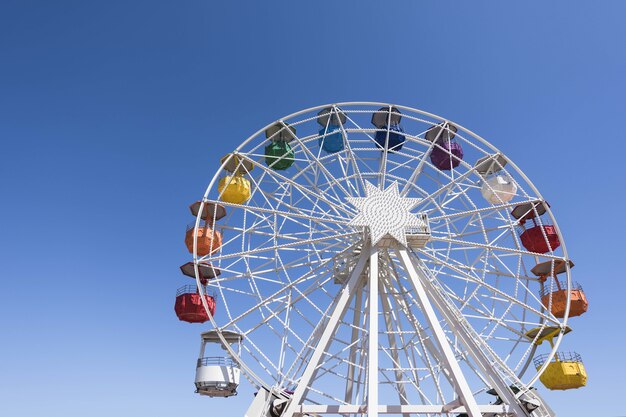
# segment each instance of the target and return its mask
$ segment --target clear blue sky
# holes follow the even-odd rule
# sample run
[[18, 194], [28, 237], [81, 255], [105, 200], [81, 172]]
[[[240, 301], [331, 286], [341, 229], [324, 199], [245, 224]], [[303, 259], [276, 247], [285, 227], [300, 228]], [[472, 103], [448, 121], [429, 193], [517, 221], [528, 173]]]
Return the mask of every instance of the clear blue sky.
[[481, 2], [373, 1], [257, 2], [194, 0], [1, 0], [0, 9], [0, 415], [10, 417], [55, 416], [146, 416], [199, 415], [242, 416], [253, 395], [246, 387], [237, 398], [211, 400], [193, 395], [193, 377], [200, 327], [179, 322], [172, 311], [176, 287], [188, 283], [177, 268], [189, 258], [183, 243], [184, 225], [191, 219], [186, 206], [201, 196], [222, 155], [266, 123], [297, 110], [319, 104], [354, 100], [387, 101], [424, 109], [461, 123], [494, 143], [522, 168], [552, 205], [576, 266], [573, 277], [583, 284], [590, 300], [590, 312], [571, 321], [574, 329], [562, 346], [582, 354], [589, 373], [588, 388], [566, 392], [543, 392], [561, 417], [626, 416], [623, 398], [626, 374], [623, 252], [626, 168], [623, 161], [626, 148], [622, 127], [626, 114], [626, 1]]

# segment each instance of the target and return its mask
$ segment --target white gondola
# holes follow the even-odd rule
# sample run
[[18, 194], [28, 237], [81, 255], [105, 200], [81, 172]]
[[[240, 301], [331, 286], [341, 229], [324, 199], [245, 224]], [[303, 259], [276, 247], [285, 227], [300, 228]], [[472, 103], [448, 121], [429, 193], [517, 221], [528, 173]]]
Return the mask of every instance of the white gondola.
[[[239, 364], [229, 356], [205, 356], [205, 350], [208, 343], [218, 344], [225, 350], [216, 330], [201, 333], [202, 342], [196, 370], [195, 384], [197, 393], [211, 397], [227, 397], [236, 395], [240, 379], [240, 371]], [[241, 355], [241, 343], [243, 339], [243, 335], [232, 331], [221, 331], [222, 335], [229, 344], [236, 344], [237, 355]]]
[[503, 155], [496, 153], [479, 159], [474, 166], [474, 170], [483, 177], [481, 189], [481, 193], [485, 200], [492, 204], [503, 204], [509, 202], [516, 194], [517, 190], [517, 186], [513, 180], [503, 171], [504, 166], [507, 165], [507, 160]]
[[503, 204], [509, 202], [516, 194], [517, 190], [517, 186], [509, 176], [499, 173], [485, 177], [481, 189], [482, 196], [489, 202], [493, 204]]

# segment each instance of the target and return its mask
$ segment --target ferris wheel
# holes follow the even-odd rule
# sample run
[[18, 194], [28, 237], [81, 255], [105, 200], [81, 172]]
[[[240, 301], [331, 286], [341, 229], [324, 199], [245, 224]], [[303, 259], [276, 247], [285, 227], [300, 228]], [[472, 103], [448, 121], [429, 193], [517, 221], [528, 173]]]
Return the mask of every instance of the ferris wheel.
[[379, 414], [444, 416], [555, 416], [534, 386], [540, 381], [550, 390], [584, 387], [587, 376], [578, 354], [556, 351], [565, 334], [571, 331], [568, 320], [587, 311], [587, 300], [581, 287], [571, 281], [572, 263], [548, 203], [510, 159], [481, 137], [449, 120], [416, 109], [383, 103], [340, 103], [303, 110], [265, 126], [223, 158], [202, 199], [190, 206], [196, 220], [188, 227], [185, 242], [194, 259], [180, 268], [184, 274], [196, 279], [196, 285], [180, 288], [175, 307], [180, 320], [211, 323], [213, 329], [203, 332], [195, 383], [198, 394], [223, 397], [235, 395], [242, 375], [258, 390], [246, 417], [342, 414], [375, 416]]

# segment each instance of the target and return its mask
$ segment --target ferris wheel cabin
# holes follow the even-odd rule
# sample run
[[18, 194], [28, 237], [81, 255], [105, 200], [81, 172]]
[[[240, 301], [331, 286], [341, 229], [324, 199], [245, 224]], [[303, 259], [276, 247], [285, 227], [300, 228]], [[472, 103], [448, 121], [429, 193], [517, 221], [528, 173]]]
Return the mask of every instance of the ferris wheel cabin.
[[266, 165], [275, 170], [286, 170], [294, 163], [294, 153], [289, 143], [295, 138], [296, 132], [295, 128], [285, 123], [277, 123], [265, 130], [265, 136], [270, 142], [265, 148], [265, 161]]
[[[587, 377], [586, 371], [581, 356], [574, 352], [556, 352], [553, 358], [549, 361], [539, 379], [546, 388], [553, 390], [564, 390], [581, 388], [586, 385]], [[545, 326], [532, 329], [525, 334], [528, 339], [532, 341], [535, 345], [540, 345], [547, 340], [551, 347], [555, 347], [553, 339], [562, 332], [564, 335], [570, 332], [572, 328], [566, 327], [562, 330], [559, 326]], [[549, 359], [549, 355], [544, 354], [538, 356], [533, 359], [533, 363], [536, 369], [540, 370]]]
[[455, 139], [456, 133], [459, 130], [452, 123], [444, 122], [430, 128], [425, 135], [426, 140], [434, 143], [430, 155], [430, 159], [433, 165], [441, 171], [450, 170], [459, 166], [464, 155], [462, 147]]
[[341, 110], [335, 107], [328, 107], [323, 109], [318, 113], [317, 122], [321, 127], [319, 131], [319, 137], [318, 142], [320, 147], [327, 153], [335, 153], [344, 150], [344, 140], [342, 131], [342, 127], [346, 121], [346, 116]]
[[[185, 244], [189, 252], [193, 254], [194, 246], [194, 239], [197, 235], [196, 249], [199, 256], [203, 256], [217, 252], [220, 248], [222, 244], [222, 234], [218, 231], [213, 229], [215, 222], [226, 216], [226, 209], [222, 206], [218, 204], [210, 202], [205, 202], [203, 207], [202, 202], [198, 201], [190, 205], [190, 210], [193, 216], [198, 216], [199, 213], [202, 221], [197, 230], [195, 221], [187, 225], [185, 239]], [[183, 269], [181, 265], [181, 270], [187, 275]], [[202, 214], [200, 212], [202, 206]]]
[[244, 159], [240, 154], [228, 154], [220, 160], [223, 167], [229, 174], [224, 176], [219, 180], [218, 187], [219, 196], [222, 201], [234, 204], [243, 204], [251, 197], [251, 185], [249, 180], [245, 176], [253, 170], [254, 166], [250, 160]]
[[[240, 380], [240, 368], [238, 363], [230, 356], [218, 355], [220, 356], [205, 356], [206, 349], [216, 350], [218, 347], [225, 351], [226, 349], [222, 346], [222, 342], [216, 330], [201, 333], [201, 347], [199, 357], [197, 361], [196, 374], [195, 381], [196, 393], [212, 397], [227, 397], [236, 395]], [[239, 356], [241, 352], [241, 344], [243, 340], [243, 335], [232, 331], [222, 331], [221, 333], [227, 343], [234, 346]]]
[[402, 113], [395, 107], [383, 107], [373, 113], [371, 122], [377, 129], [374, 140], [380, 149], [386, 149], [391, 152], [395, 151], [399, 151], [402, 147], [406, 139], [403, 129], [400, 124]]
[[203, 297], [209, 309], [211, 316], [214, 316], [216, 308], [215, 296], [207, 294], [205, 288], [203, 296], [195, 285], [186, 285], [181, 287], [177, 290], [175, 304], [175, 311], [179, 320], [191, 323], [203, 323], [209, 320], [209, 317], [204, 307], [202, 300]]
[[[196, 230], [196, 223], [192, 222], [186, 227], [185, 244], [189, 252], [193, 254], [194, 246], [194, 236], [197, 235], [197, 245], [196, 249], [199, 256], [203, 256], [217, 252], [220, 248], [222, 244], [222, 236], [220, 232], [213, 229], [214, 222], [226, 216], [226, 211], [224, 207], [218, 204], [206, 202], [202, 209], [201, 218], [203, 221]], [[190, 207], [191, 214], [196, 216], [200, 213], [201, 201], [196, 201]]]
[[481, 194], [485, 200], [492, 204], [503, 204], [509, 202], [516, 194], [517, 190], [517, 186], [510, 176], [502, 172], [508, 161], [500, 154], [493, 155], [484, 157], [478, 160], [474, 166], [474, 170], [483, 177], [481, 189]]
[[[540, 380], [546, 388], [553, 390], [567, 390], [580, 388], [586, 386], [587, 378], [587, 374], [581, 356], [574, 352], [557, 352], [547, 366], [545, 370], [540, 376]], [[540, 369], [547, 360], [549, 356], [544, 354], [534, 358], [533, 362], [536, 369]]]
[[[552, 312], [555, 317], [564, 318], [567, 305], [567, 297], [568, 293], [566, 281], [559, 281], [557, 275], [564, 273], [567, 269], [567, 265], [565, 261], [559, 260], [552, 260], [538, 264], [530, 270], [535, 275], [542, 281], [541, 300], [543, 305]], [[588, 302], [581, 285], [573, 281], [570, 293], [570, 304], [569, 317], [579, 316], [585, 313], [588, 309]], [[568, 261], [570, 270], [574, 265], [572, 261]], [[548, 281], [549, 276], [554, 279]]]
[[185, 238], [185, 244], [189, 252], [193, 254], [194, 246], [194, 234], [197, 234], [197, 253], [199, 256], [203, 256], [217, 252], [220, 248], [222, 243], [222, 236], [220, 232], [213, 229], [207, 225], [201, 226], [196, 229], [195, 226], [195, 221], [187, 226]]
[[[518, 220], [520, 231], [520, 240], [523, 246], [530, 252], [544, 254], [548, 252], [556, 250], [560, 245], [560, 241], [555, 226], [542, 221], [540, 217], [547, 211], [548, 203], [543, 201], [536, 201], [522, 204], [515, 207], [511, 213], [512, 216]], [[532, 225], [527, 228], [526, 223], [530, 220]]]

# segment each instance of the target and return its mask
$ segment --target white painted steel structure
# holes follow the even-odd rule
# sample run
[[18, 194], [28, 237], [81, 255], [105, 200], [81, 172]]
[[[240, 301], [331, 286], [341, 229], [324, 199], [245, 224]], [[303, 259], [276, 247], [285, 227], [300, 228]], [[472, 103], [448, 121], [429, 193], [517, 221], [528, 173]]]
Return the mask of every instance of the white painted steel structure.
[[[518, 221], [509, 214], [519, 204], [544, 200], [526, 176], [493, 145], [458, 124], [426, 112], [397, 105], [358, 102], [320, 106], [295, 113], [277, 122], [296, 131], [289, 143], [295, 155], [293, 165], [286, 170], [276, 170], [266, 164], [264, 148], [269, 142], [264, 133], [274, 121], [243, 142], [234, 152], [252, 186], [251, 198], [241, 205], [221, 202], [216, 183], [224, 173], [220, 168], [211, 181], [202, 201], [224, 204], [229, 214], [214, 225], [225, 236], [220, 252], [202, 257], [194, 255], [195, 264], [209, 261], [223, 272], [208, 284], [220, 300], [215, 317], [210, 318], [217, 335], [235, 332], [244, 336], [241, 353], [234, 351], [224, 338], [224, 347], [240, 366], [242, 374], [260, 391], [246, 416], [251, 417], [335, 414], [375, 416], [379, 414], [449, 416], [465, 413], [470, 416], [554, 416], [533, 388], [541, 371], [530, 367], [536, 345], [523, 334], [534, 327], [557, 326], [564, 329], [568, 319], [555, 318], [542, 304], [539, 293], [545, 284], [529, 272], [539, 262], [568, 259], [562, 235], [559, 249], [544, 254], [530, 253], [520, 243]], [[406, 140], [402, 148], [391, 151], [374, 143], [377, 130], [369, 121], [381, 107], [390, 120], [399, 110]], [[429, 157], [442, 135], [454, 136], [465, 152], [459, 166], [443, 172], [435, 167]], [[343, 149], [335, 153], [324, 152], [319, 142], [332, 138], [343, 138]], [[496, 172], [513, 185], [505, 189], [489, 190], [491, 182], [484, 180]], [[540, 219], [557, 225], [549, 208]], [[561, 331], [550, 354], [550, 360], [564, 335]], [[386, 145], [391, 131], [383, 128]], [[486, 392], [495, 388], [497, 399]], [[567, 265], [567, 286], [572, 285]]]

